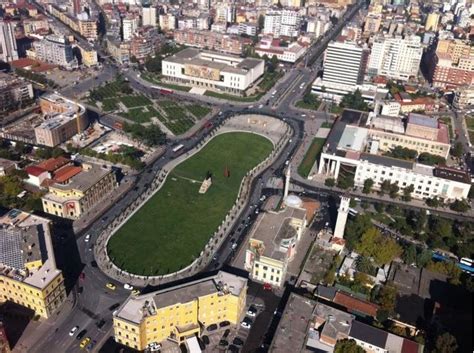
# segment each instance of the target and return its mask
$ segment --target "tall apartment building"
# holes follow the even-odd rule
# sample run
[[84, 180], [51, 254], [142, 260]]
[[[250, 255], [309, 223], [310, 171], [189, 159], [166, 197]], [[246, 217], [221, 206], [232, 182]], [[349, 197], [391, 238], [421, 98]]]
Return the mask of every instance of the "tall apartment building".
[[174, 32], [174, 40], [179, 44], [205, 49], [205, 48], [222, 52], [227, 53], [241, 55], [245, 45], [252, 43], [251, 39], [238, 36], [206, 31], [194, 30], [180, 30]]
[[437, 45], [435, 53], [432, 54], [430, 65], [430, 73], [433, 86], [444, 88], [453, 88], [461, 86], [474, 84], [474, 46], [467, 41], [457, 39], [455, 40], [440, 40]]
[[138, 17], [131, 16], [129, 17], [123, 18], [122, 23], [123, 36], [123, 40], [126, 41], [130, 40], [134, 32], [136, 31], [139, 26], [139, 21]]
[[11, 22], [7, 22], [2, 20], [0, 23], [0, 60], [7, 62], [13, 61], [18, 59], [17, 43], [14, 34], [14, 30], [13, 26]]
[[157, 19], [157, 8], [152, 6], [148, 7], [142, 7], [142, 26], [150, 26], [157, 27], [158, 24]]
[[398, 80], [407, 80], [411, 77], [416, 77], [419, 69], [423, 50], [420, 37], [416, 36], [408, 36], [404, 38], [398, 36], [394, 37], [376, 36], [374, 40], [370, 57], [367, 68], [368, 74], [374, 76], [379, 75]]
[[131, 39], [130, 44], [130, 56], [135, 57], [138, 61], [143, 62], [148, 56], [152, 56], [160, 48], [161, 42], [160, 37], [158, 31], [156, 27], [150, 26], [142, 26], [135, 32]]
[[286, 9], [281, 10], [271, 10], [266, 13], [265, 16], [263, 34], [271, 34], [275, 37], [283, 36], [292, 37], [298, 37], [300, 30], [301, 21], [301, 17], [298, 11], [294, 10]]
[[23, 103], [31, 102], [34, 96], [33, 91], [32, 84], [24, 79], [18, 78], [8, 74], [0, 72], [0, 112], [5, 112], [14, 109]]
[[228, 321], [233, 325], [238, 325], [241, 316], [244, 312], [247, 293], [247, 279], [220, 270], [216, 275], [142, 295], [129, 297], [116, 312], [113, 317], [114, 338], [117, 342], [138, 350], [144, 350], [154, 344], [158, 344], [166, 340], [180, 344], [190, 340], [196, 340], [195, 335], [201, 336], [204, 330], [211, 325], [216, 325], [224, 321]]
[[75, 135], [81, 133], [86, 129], [88, 122], [85, 108], [81, 105], [55, 93], [41, 96], [40, 103], [40, 107], [46, 119], [34, 129], [36, 141], [38, 144], [50, 147], [54, 147], [66, 141]]
[[74, 57], [72, 47], [69, 42], [66, 38], [54, 35], [48, 35], [43, 39], [39, 41], [33, 43], [34, 48], [36, 53], [36, 58], [41, 61], [65, 67], [77, 67], [77, 61]]
[[44, 318], [50, 317], [57, 312], [66, 299], [66, 294], [62, 272], [57, 268], [54, 254], [50, 224], [50, 220], [15, 209], [13, 209], [0, 218], [0, 266], [0, 302], [10, 301], [32, 310], [38, 315]]

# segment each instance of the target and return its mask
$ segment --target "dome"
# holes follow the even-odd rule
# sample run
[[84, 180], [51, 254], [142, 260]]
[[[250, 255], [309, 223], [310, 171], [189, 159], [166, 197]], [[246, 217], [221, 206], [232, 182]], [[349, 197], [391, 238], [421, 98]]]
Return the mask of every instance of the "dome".
[[299, 208], [301, 207], [303, 202], [302, 201], [298, 196], [294, 195], [288, 195], [285, 200], [285, 205], [289, 207]]

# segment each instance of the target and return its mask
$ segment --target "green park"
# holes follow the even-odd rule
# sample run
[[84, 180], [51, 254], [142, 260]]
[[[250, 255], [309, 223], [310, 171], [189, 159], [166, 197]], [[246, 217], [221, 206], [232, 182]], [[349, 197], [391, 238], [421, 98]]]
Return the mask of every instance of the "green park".
[[[246, 173], [261, 162], [270, 154], [273, 147], [271, 142], [262, 136], [245, 132], [231, 132], [216, 136], [197, 153], [176, 166], [169, 174], [165, 183], [111, 238], [108, 244], [108, 254], [115, 264], [128, 272], [140, 275], [161, 275], [177, 271], [187, 266], [197, 258], [236, 200], [241, 182]], [[203, 180], [211, 174], [212, 184], [206, 193], [200, 195], [199, 190]]]

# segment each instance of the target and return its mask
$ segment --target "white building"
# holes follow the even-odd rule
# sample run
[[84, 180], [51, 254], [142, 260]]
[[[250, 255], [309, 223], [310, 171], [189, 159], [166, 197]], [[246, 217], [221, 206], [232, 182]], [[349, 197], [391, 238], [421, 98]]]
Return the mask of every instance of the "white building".
[[176, 29], [176, 17], [172, 14], [163, 14], [159, 15], [159, 21], [160, 29], [165, 32], [170, 31], [172, 31]]
[[139, 19], [136, 17], [131, 17], [129, 18], [125, 18], [122, 20], [123, 38], [124, 41], [127, 41], [131, 39], [136, 30], [139, 26]]
[[255, 82], [264, 72], [264, 61], [259, 59], [247, 58], [242, 58], [215, 52], [206, 51], [202, 51], [192, 48], [187, 48], [167, 58], [162, 61], [162, 73], [165, 79], [168, 81], [195, 87], [201, 87], [207, 90], [222, 91], [237, 94], [241, 94]]
[[[437, 197], [450, 200], [467, 198], [471, 185], [471, 180], [468, 173], [460, 170], [444, 167], [430, 166], [405, 160], [401, 160], [385, 156], [381, 154], [384, 142], [377, 139], [386, 137], [386, 131], [380, 131], [357, 126], [367, 119], [366, 114], [355, 111], [346, 110], [331, 131], [321, 154], [318, 169], [318, 174], [322, 174], [329, 178], [338, 178], [343, 164], [347, 168], [353, 167], [355, 176], [353, 184], [357, 187], [363, 187], [365, 180], [371, 178], [374, 182], [374, 189], [380, 189], [384, 180], [397, 185], [402, 193], [404, 188], [413, 185], [414, 189], [412, 197], [420, 199]], [[392, 133], [396, 137], [389, 140], [408, 140], [405, 142], [413, 148], [420, 148], [418, 152], [425, 152], [421, 148], [420, 140], [427, 145], [435, 145], [440, 143], [405, 135]], [[398, 141], [394, 141], [394, 146], [398, 145]]]
[[467, 107], [468, 106], [474, 105], [474, 85], [469, 85], [471, 86], [464, 86], [457, 89], [456, 90], [454, 94], [453, 102], [453, 106], [457, 109], [463, 109]]
[[255, 36], [257, 35], [257, 31], [258, 25], [255, 23], [254, 23], [243, 22], [238, 25], [238, 34], [242, 35], [243, 34], [250, 36]]
[[411, 77], [417, 76], [423, 51], [420, 37], [416, 36], [408, 36], [404, 38], [399, 36], [391, 37], [378, 36], [375, 37], [367, 69], [368, 74], [373, 76], [380, 75], [393, 79], [400, 80], [407, 80]]
[[157, 22], [157, 9], [154, 7], [142, 7], [142, 25], [145, 26], [151, 26], [156, 27], [158, 23]]
[[283, 36], [292, 37], [298, 37], [300, 30], [301, 16], [299, 12], [295, 10], [284, 9], [282, 10], [271, 10], [266, 13], [265, 17], [263, 33], [266, 34], [271, 34], [275, 37]]
[[367, 89], [361, 89], [368, 55], [368, 50], [353, 42], [330, 42], [326, 50], [324, 61], [324, 70], [322, 79], [318, 78], [313, 84], [313, 92], [327, 99], [331, 99], [337, 101], [348, 93], [353, 92], [358, 88], [362, 91], [374, 91], [374, 98], [378, 90], [374, 87], [367, 87]]
[[43, 40], [35, 42], [33, 44], [35, 51], [36, 58], [41, 61], [65, 67], [77, 67], [78, 63], [73, 54], [72, 47], [67, 39], [63, 37], [52, 35], [47, 35]]
[[308, 19], [307, 23], [306, 32], [312, 34], [313, 34], [314, 37], [318, 38], [330, 29], [331, 23], [329, 19], [328, 18], [324, 18], [320, 17], [322, 18], [312, 18]]
[[14, 28], [11, 22], [0, 21], [0, 60], [5, 62], [9, 62], [14, 60], [18, 60], [18, 56], [16, 40], [14, 34]]
[[303, 56], [307, 49], [307, 47], [301, 45], [297, 42], [290, 43], [287, 47], [277, 46], [279, 45], [273, 45], [274, 41], [272, 37], [263, 37], [255, 48], [255, 53], [262, 57], [266, 55], [270, 58], [275, 56], [281, 61], [287, 62], [294, 63], [302, 56]]

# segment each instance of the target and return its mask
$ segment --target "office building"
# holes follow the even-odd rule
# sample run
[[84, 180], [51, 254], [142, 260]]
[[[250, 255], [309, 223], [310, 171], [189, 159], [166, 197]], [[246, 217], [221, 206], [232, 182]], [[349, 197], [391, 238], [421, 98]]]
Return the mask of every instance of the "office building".
[[[321, 96], [325, 99], [339, 101], [345, 95], [358, 89], [365, 92], [365, 89], [361, 87], [363, 83], [364, 74], [367, 63], [368, 55], [368, 50], [351, 41], [342, 42], [336, 41], [328, 44], [325, 54], [323, 66], [324, 70], [322, 79], [318, 77], [314, 82], [312, 88], [313, 93]], [[374, 95], [377, 93], [374, 86]]]
[[113, 191], [116, 185], [116, 180], [114, 172], [110, 169], [103, 166], [90, 163], [83, 163], [79, 166], [71, 165], [66, 165], [56, 170], [49, 185], [47, 194], [42, 197], [43, 208], [44, 212], [68, 219], [77, 219], [86, 213]]
[[9, 62], [14, 60], [18, 60], [18, 56], [17, 45], [16, 40], [14, 34], [14, 28], [11, 22], [0, 20], [0, 45], [1, 49], [0, 54], [0, 60], [5, 62]]
[[66, 298], [66, 294], [62, 272], [57, 268], [53, 248], [52, 237], [49, 220], [16, 209], [12, 209], [0, 218], [0, 266], [0, 302], [10, 301], [29, 309], [42, 318], [49, 318], [59, 310]]
[[250, 272], [250, 276], [253, 280], [269, 284], [276, 287], [283, 287], [286, 277], [289, 264], [294, 258], [297, 250], [297, 246], [305, 230], [307, 222], [306, 210], [303, 201], [298, 197], [294, 195], [289, 195], [285, 200], [285, 208], [281, 211], [267, 211], [260, 214], [251, 231], [245, 256], [245, 269]]
[[54, 35], [48, 35], [43, 39], [39, 41], [32, 43], [35, 50], [37, 60], [69, 68], [74, 68], [78, 66], [77, 61], [74, 57], [72, 47], [69, 42], [66, 38]]
[[0, 72], [0, 112], [5, 112], [10, 111], [30, 103], [33, 101], [34, 95], [32, 85], [31, 83], [21, 78], [16, 77], [10, 74]]
[[216, 275], [142, 295], [130, 296], [121, 306], [113, 316], [114, 337], [117, 342], [138, 350], [143, 350], [155, 343], [162, 343], [167, 340], [169, 344], [175, 343], [177, 349], [179, 344], [192, 341], [196, 339], [195, 335], [201, 336], [203, 330], [211, 325], [216, 325], [226, 320], [233, 325], [238, 325], [242, 314], [244, 313], [247, 293], [247, 279], [220, 270]]
[[75, 135], [83, 132], [88, 127], [88, 121], [86, 111], [83, 106], [56, 93], [52, 93], [40, 97], [40, 106], [41, 110], [44, 115], [44, 121], [34, 129], [36, 140], [38, 144], [50, 147], [54, 147], [66, 141]]
[[258, 26], [256, 23], [242, 22], [238, 24], [238, 34], [240, 35], [244, 34], [248, 36], [256, 36], [258, 31]]
[[157, 27], [158, 24], [157, 19], [157, 11], [156, 7], [155, 7], [149, 6], [151, 7], [142, 7], [142, 26], [150, 26]]
[[292, 37], [298, 37], [300, 32], [301, 16], [297, 10], [284, 9], [282, 10], [271, 10], [267, 11], [265, 15], [263, 33], [272, 35], [277, 38], [281, 36]]
[[192, 48], [187, 48], [167, 58], [162, 61], [162, 72], [163, 78], [167, 81], [194, 87], [201, 87], [207, 90], [220, 91], [236, 94], [243, 94], [264, 72], [264, 61], [259, 59], [247, 58], [246, 59], [214, 52], [202, 51]]
[[381, 35], [374, 38], [374, 40], [367, 68], [367, 73], [372, 76], [384, 76], [391, 79], [406, 81], [413, 77], [417, 77], [423, 52], [420, 37], [416, 36], [407, 36], [404, 38], [398, 36], [394, 37], [388, 37]]
[[[404, 126], [397, 127], [396, 117], [376, 117], [382, 120], [377, 126], [372, 120], [373, 117], [365, 113], [349, 110], [345, 110], [331, 131], [321, 154], [317, 172], [331, 178], [338, 179], [342, 164], [347, 168], [353, 168], [355, 177], [354, 182], [356, 187], [363, 187], [365, 180], [371, 178], [374, 182], [374, 188], [379, 189], [385, 180], [395, 184], [402, 190], [408, 186], [413, 185], [412, 197], [419, 199], [436, 197], [448, 200], [467, 198], [471, 185], [471, 179], [468, 173], [460, 170], [437, 166], [431, 166], [407, 160], [402, 160], [385, 156], [384, 153], [389, 151], [396, 147], [405, 147], [409, 149], [416, 150], [419, 154], [425, 152], [447, 158], [450, 147], [447, 126], [432, 118], [414, 115], [409, 121], [407, 129], [404, 134], [392, 132]], [[433, 139], [437, 131], [437, 137]]]
[[453, 102], [453, 106], [457, 109], [464, 109], [467, 107], [474, 105], [474, 86], [470, 85], [471, 86], [463, 86], [456, 89], [454, 95]]

